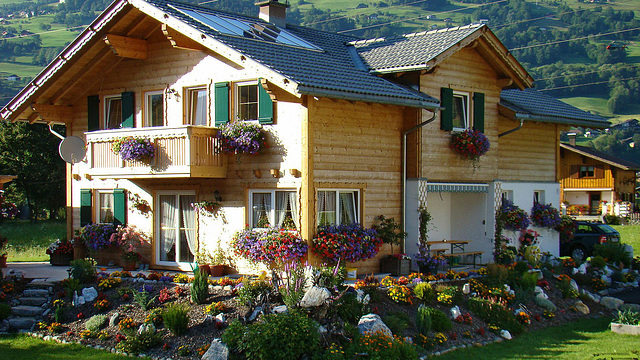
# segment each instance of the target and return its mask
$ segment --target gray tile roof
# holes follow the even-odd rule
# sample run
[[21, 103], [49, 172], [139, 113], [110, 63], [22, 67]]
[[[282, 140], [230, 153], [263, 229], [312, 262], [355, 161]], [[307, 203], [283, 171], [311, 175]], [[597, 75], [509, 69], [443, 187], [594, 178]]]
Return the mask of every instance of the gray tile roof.
[[220, 41], [250, 58], [261, 63], [276, 72], [291, 79], [299, 84], [300, 93], [338, 98], [423, 107], [437, 107], [440, 101], [430, 96], [373, 75], [363, 69], [358, 69], [348, 49], [347, 43], [357, 38], [350, 36], [330, 33], [287, 24], [287, 31], [323, 49], [319, 51], [285, 45], [243, 37], [222, 34], [183, 14], [169, 5], [174, 4], [191, 9], [230, 16], [255, 22], [264, 22], [263, 20], [236, 14], [230, 14], [196, 6], [163, 0], [145, 0], [150, 4], [196, 28], [200, 31]]
[[608, 154], [591, 148], [577, 145], [572, 145], [564, 143], [559, 144], [561, 147], [575, 152], [610, 164], [622, 169], [627, 170], [640, 170], [640, 164], [625, 160]]
[[375, 72], [402, 68], [425, 67], [426, 63], [483, 27], [480, 23], [471, 25], [409, 34], [387, 38], [354, 41], [349, 44], [355, 47], [363, 62], [368, 69]]
[[524, 119], [528, 118], [532, 120], [544, 122], [550, 122], [597, 128], [606, 128], [611, 124], [603, 117], [584, 111], [534, 89], [527, 89], [523, 90], [513, 89], [509, 89], [501, 91], [501, 99], [500, 104], [516, 112], [516, 117]]

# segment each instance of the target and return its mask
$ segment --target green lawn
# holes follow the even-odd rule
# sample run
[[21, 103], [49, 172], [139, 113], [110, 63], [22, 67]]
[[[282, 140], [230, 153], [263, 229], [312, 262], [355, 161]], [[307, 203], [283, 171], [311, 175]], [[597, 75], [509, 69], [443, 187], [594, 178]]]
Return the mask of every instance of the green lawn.
[[44, 341], [40, 339], [25, 335], [6, 335], [0, 337], [0, 358], [4, 360], [21, 360], [25, 359], [36, 360], [77, 359], [107, 360], [120, 359], [131, 359], [131, 357], [114, 354], [89, 348], [76, 344], [61, 344], [50, 341]]
[[[620, 356], [640, 349], [640, 343], [636, 336], [612, 334], [608, 328], [610, 318], [601, 318], [582, 320], [562, 326], [549, 328], [521, 335], [512, 340], [477, 348], [470, 348], [454, 351], [437, 357], [438, 360], [463, 359], [490, 359], [494, 360], [523, 359], [553, 359], [561, 360], [608, 359], [632, 358]], [[595, 354], [604, 354], [595, 358]]]
[[629, 244], [634, 248], [634, 255], [640, 255], [640, 225], [613, 225], [612, 227], [616, 229], [621, 235], [621, 239], [622, 243]]
[[9, 239], [8, 250], [8, 261], [48, 261], [49, 257], [45, 252], [49, 244], [57, 239], [66, 238], [66, 223], [63, 221], [40, 221], [33, 223], [27, 220], [8, 220], [0, 223], [0, 233]]

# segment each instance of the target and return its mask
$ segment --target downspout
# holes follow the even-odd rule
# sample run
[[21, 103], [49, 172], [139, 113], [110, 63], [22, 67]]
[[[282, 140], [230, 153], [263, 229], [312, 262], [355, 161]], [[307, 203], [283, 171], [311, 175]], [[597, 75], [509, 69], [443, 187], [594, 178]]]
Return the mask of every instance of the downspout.
[[517, 127], [504, 132], [499, 134], [498, 136], [499, 138], [517, 131], [521, 129], [523, 126], [525, 120], [524, 118], [520, 118], [520, 123]]
[[403, 132], [403, 142], [402, 146], [403, 154], [403, 162], [402, 181], [403, 185], [402, 204], [403, 204], [402, 211], [402, 216], [403, 232], [406, 232], [406, 196], [407, 174], [406, 175], [407, 167], [407, 135], [417, 130], [434, 121], [437, 115], [437, 111], [443, 110], [444, 108], [439, 107], [432, 109], [434, 115], [429, 119]]

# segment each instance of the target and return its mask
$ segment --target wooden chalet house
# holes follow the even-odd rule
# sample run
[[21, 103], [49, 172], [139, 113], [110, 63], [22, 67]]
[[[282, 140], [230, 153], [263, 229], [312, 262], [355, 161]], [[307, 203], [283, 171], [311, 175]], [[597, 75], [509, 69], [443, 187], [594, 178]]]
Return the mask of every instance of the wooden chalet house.
[[[534, 80], [484, 24], [367, 40], [286, 24], [286, 5], [275, 0], [259, 1], [260, 18], [230, 14], [168, 0], [116, 0], [0, 112], [1, 119], [66, 124], [68, 133], [83, 138], [88, 146], [84, 161], [67, 167], [68, 234], [86, 223], [116, 220], [136, 226], [152, 236], [152, 252], [146, 255], [154, 268], [186, 268], [198, 249], [214, 250], [219, 242], [224, 249], [236, 230], [260, 226], [261, 218], [278, 225], [284, 216], [292, 218], [305, 240], [314, 238], [320, 213], [335, 223], [358, 222], [370, 227], [379, 214], [404, 222], [411, 235], [404, 249], [409, 254], [416, 252], [418, 205], [426, 206], [434, 218], [430, 240], [455, 239], [468, 241], [468, 250], [484, 251], [483, 262], [490, 261], [495, 210], [504, 195], [529, 210], [536, 193], [539, 200], [559, 206], [559, 186], [555, 176], [560, 132], [575, 124], [596, 127], [606, 122], [581, 111], [578, 119], [561, 113], [534, 115], [540, 93], [526, 90]], [[236, 162], [233, 156], [221, 154], [216, 139], [217, 127], [228, 121], [257, 121], [269, 131], [267, 151]], [[488, 136], [492, 148], [475, 166], [449, 149], [451, 134], [466, 129], [477, 129]], [[152, 164], [126, 163], [109, 149], [113, 141], [124, 136], [150, 138], [155, 143], [157, 156]], [[202, 200], [213, 200], [217, 193], [222, 197], [221, 217], [197, 217], [190, 204]], [[543, 248], [558, 253], [557, 233], [544, 232]], [[378, 270], [378, 258], [390, 252], [385, 248], [377, 258], [356, 265], [369, 272]], [[152, 209], [144, 214], [133, 206], [145, 200]], [[506, 103], [505, 95], [524, 92], [521, 100]]]
[[612, 156], [588, 147], [580, 146], [575, 144], [575, 136], [571, 136], [570, 143], [560, 143], [560, 165], [559, 180], [561, 187], [561, 201], [566, 209], [567, 214], [586, 219], [595, 219], [602, 220], [602, 215], [611, 214], [625, 217], [634, 211], [637, 176], [637, 171], [640, 171], [640, 164], [635, 163]]

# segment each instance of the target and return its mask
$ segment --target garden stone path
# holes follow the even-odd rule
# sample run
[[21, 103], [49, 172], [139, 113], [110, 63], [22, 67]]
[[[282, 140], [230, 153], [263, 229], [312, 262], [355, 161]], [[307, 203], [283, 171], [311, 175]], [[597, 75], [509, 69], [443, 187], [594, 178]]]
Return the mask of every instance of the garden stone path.
[[16, 303], [12, 304], [12, 316], [8, 319], [10, 330], [22, 332], [27, 331], [32, 331], [36, 323], [50, 312], [53, 292], [53, 287], [58, 281], [49, 281], [45, 279], [34, 279], [28, 284], [21, 297], [19, 297]]

